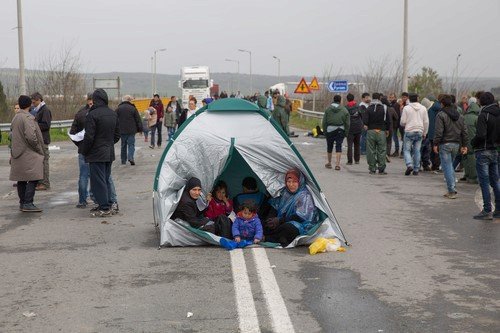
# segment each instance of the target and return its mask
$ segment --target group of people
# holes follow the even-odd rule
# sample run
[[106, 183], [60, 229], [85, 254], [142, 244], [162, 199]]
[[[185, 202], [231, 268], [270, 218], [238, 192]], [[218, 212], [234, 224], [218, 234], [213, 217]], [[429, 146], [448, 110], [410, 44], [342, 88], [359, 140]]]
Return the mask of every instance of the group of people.
[[306, 234], [318, 221], [319, 217], [312, 197], [306, 186], [305, 178], [301, 172], [295, 169], [289, 169], [284, 176], [284, 187], [279, 196], [273, 199], [259, 191], [257, 181], [252, 177], [243, 178], [241, 193], [230, 199], [227, 186], [224, 181], [218, 181], [204, 201], [201, 196], [202, 188], [201, 181], [195, 177], [190, 178], [187, 182], [178, 205], [170, 219], [180, 219], [188, 223], [191, 227], [210, 232], [223, 238], [220, 244], [230, 249], [258, 243], [262, 241], [279, 243], [283, 246], [289, 245], [297, 236]]
[[[335, 145], [335, 170], [342, 170], [340, 165], [343, 141], [347, 136], [347, 165], [359, 164], [361, 154], [366, 154], [369, 174], [387, 175], [386, 167], [391, 157], [401, 156], [407, 166], [403, 174], [417, 176], [421, 170], [425, 171], [444, 172], [447, 189], [444, 197], [454, 200], [457, 196], [455, 172], [457, 168], [462, 168], [466, 171], [460, 181], [479, 184], [483, 195], [483, 210], [473, 218], [490, 220], [494, 218], [500, 218], [500, 209], [492, 213], [490, 186], [495, 194], [496, 207], [500, 207], [499, 168], [498, 151], [500, 147], [500, 109], [498, 103], [490, 92], [479, 92], [469, 98], [465, 97], [457, 104], [454, 95], [440, 94], [437, 99], [431, 95], [420, 100], [418, 94], [404, 92], [399, 100], [393, 92], [387, 97], [380, 93], [363, 93], [361, 102], [357, 103], [351, 93], [346, 96], [347, 102], [344, 106], [340, 95], [335, 95], [332, 104], [325, 110], [322, 122], [322, 130], [326, 138], [327, 146], [327, 159], [326, 168], [332, 169], [333, 146]], [[391, 154], [392, 142], [396, 151]], [[401, 146], [398, 131], [402, 141]]]

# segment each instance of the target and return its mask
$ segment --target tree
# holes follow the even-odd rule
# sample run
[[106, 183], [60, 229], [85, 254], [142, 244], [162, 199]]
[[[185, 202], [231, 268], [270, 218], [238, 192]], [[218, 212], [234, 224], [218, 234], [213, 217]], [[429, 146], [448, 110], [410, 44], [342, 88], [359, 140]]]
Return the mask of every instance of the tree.
[[1, 80], [0, 82], [0, 122], [10, 122], [10, 115], [8, 106], [6, 100], [6, 96], [4, 92], [3, 86]]
[[423, 67], [421, 73], [415, 75], [410, 78], [409, 85], [409, 91], [417, 93], [423, 97], [432, 94], [436, 96], [443, 92], [443, 83], [441, 79], [436, 71], [429, 67]]

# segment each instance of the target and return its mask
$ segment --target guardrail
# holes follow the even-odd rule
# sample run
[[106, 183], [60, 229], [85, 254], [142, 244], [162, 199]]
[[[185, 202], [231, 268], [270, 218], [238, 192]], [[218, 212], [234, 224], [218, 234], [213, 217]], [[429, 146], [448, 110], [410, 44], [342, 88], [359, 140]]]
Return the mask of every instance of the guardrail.
[[312, 111], [310, 110], [306, 110], [302, 108], [298, 108], [298, 111], [297, 111], [300, 117], [301, 118], [305, 117], [306, 119], [313, 118], [318, 119], [322, 119], [324, 114], [323, 112]]
[[[51, 128], [70, 128], [73, 121], [72, 119], [70, 120], [53, 120], [51, 123]], [[3, 131], [10, 131], [11, 124], [9, 123], [1, 123], [0, 126], [0, 130]]]

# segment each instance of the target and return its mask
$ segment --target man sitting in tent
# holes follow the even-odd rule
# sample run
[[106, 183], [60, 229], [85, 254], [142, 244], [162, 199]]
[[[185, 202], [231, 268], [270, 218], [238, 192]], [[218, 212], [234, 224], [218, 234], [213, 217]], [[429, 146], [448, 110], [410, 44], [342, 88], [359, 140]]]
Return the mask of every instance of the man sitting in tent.
[[192, 177], [188, 181], [178, 205], [171, 218], [173, 221], [177, 218], [188, 222], [191, 227], [206, 231], [222, 237], [232, 238], [231, 229], [231, 221], [225, 216], [219, 216], [213, 222], [204, 216], [204, 212], [207, 207], [203, 207], [200, 210], [199, 206], [204, 206], [196, 201], [201, 198], [200, 197], [202, 189], [201, 186], [201, 182], [198, 178]]
[[318, 221], [317, 209], [315, 206], [313, 198], [309, 191], [305, 185], [305, 178], [298, 170], [292, 169], [285, 174], [285, 182], [286, 186], [279, 197], [270, 200], [270, 204], [273, 209], [269, 214], [265, 223], [265, 241], [270, 242], [279, 243], [284, 247], [291, 243], [297, 236], [306, 234]]

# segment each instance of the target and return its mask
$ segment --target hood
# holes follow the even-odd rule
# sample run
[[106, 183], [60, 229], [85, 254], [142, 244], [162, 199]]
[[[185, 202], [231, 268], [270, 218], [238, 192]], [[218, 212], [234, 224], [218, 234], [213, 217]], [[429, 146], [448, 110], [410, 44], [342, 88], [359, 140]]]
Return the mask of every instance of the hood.
[[284, 97], [280, 95], [279, 97], [278, 95], [277, 104], [279, 106], [284, 107], [286, 105], [286, 101], [285, 97]]
[[261, 108], [265, 108], [263, 109], [267, 108], [267, 97], [262, 95], [260, 96], [259, 96], [257, 100], [257, 105]]
[[332, 103], [329, 108], [335, 113], [339, 112], [341, 110], [341, 106], [337, 103]]
[[466, 110], [466, 114], [472, 113], [477, 114], [479, 114], [481, 109], [479, 105], [477, 103], [473, 102], [471, 103], [470, 103]]
[[490, 114], [496, 117], [500, 115], [500, 107], [496, 104], [491, 104], [486, 106], [481, 109], [481, 112], [485, 112]]
[[451, 119], [452, 121], [456, 121], [460, 118], [460, 114], [458, 111], [456, 106], [454, 105], [450, 106], [448, 106], [443, 108], [442, 111], [446, 113]]
[[103, 89], [99, 88], [94, 91], [92, 95], [93, 105], [93, 107], [106, 106], [108, 105], [108, 96], [106, 92]]
[[420, 103], [418, 102], [414, 102], [407, 105], [413, 110], [416, 111], [424, 110], [425, 107]]

